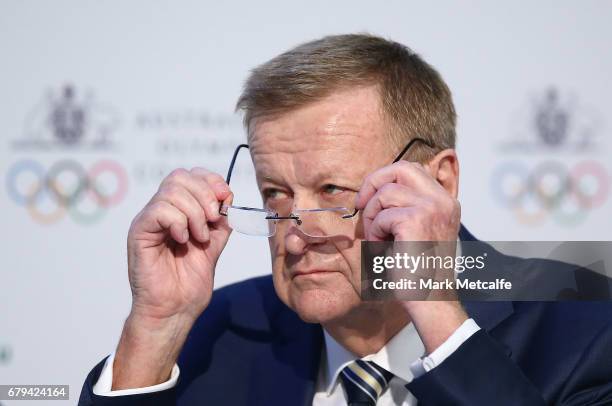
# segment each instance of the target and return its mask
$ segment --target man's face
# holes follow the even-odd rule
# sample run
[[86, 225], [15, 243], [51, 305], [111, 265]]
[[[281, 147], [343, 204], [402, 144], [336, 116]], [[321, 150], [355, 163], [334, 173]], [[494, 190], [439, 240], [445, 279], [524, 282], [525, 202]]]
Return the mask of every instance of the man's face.
[[[393, 151], [386, 139], [386, 129], [382, 117], [379, 95], [375, 87], [363, 87], [336, 92], [322, 100], [276, 117], [253, 120], [250, 149], [254, 163], [259, 187], [266, 206], [300, 209], [340, 206], [348, 207], [352, 212], [355, 197], [363, 180], [368, 174], [390, 162], [398, 151]], [[362, 226], [358, 220], [350, 220], [337, 231], [342, 235], [330, 238], [314, 238], [303, 234], [293, 220], [279, 221], [275, 235], [269, 239], [272, 259], [274, 285], [280, 299], [301, 316], [305, 321], [323, 323], [342, 317], [360, 304], [360, 242], [363, 237]], [[321, 224], [324, 230], [329, 225]]]

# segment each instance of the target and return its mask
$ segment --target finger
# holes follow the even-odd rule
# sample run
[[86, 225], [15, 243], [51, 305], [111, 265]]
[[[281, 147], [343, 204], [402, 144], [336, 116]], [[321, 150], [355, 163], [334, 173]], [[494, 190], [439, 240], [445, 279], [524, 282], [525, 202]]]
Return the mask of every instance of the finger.
[[190, 172], [196, 177], [203, 180], [210, 186], [214, 193], [217, 201], [222, 201], [227, 198], [231, 191], [230, 187], [222, 176], [214, 172], [209, 171], [204, 168], [198, 167], [193, 167]]
[[369, 228], [372, 221], [378, 214], [382, 210], [394, 207], [402, 207], [417, 206], [424, 200], [417, 195], [409, 188], [403, 185], [395, 183], [389, 183], [382, 186], [372, 197], [366, 204], [362, 212], [365, 231]]
[[189, 240], [188, 223], [187, 217], [178, 209], [166, 201], [158, 201], [151, 204], [145, 211], [143, 225], [143, 230], [150, 232], [158, 232], [161, 230], [169, 230], [171, 236], [176, 242], [185, 243]]
[[219, 220], [221, 216], [219, 212], [219, 201], [215, 192], [209, 184], [201, 178], [193, 175], [179, 181], [185, 188], [198, 202], [205, 212], [207, 221], [211, 222], [215, 222]]
[[229, 187], [220, 175], [206, 170], [202, 168], [192, 168], [191, 173], [190, 181], [187, 186], [189, 191], [195, 196], [205, 210], [208, 221], [213, 222], [219, 221], [221, 217], [219, 210], [220, 202], [227, 198], [231, 193]]
[[383, 185], [390, 183], [396, 183], [410, 187], [415, 190], [422, 191], [440, 187], [435, 180], [425, 169], [421, 164], [415, 162], [399, 161], [399, 162], [386, 166], [370, 174], [364, 181], [360, 189], [355, 202], [356, 208], [363, 208], [367, 202]]
[[395, 183], [388, 183], [379, 188], [376, 192], [366, 203], [362, 213], [363, 218], [372, 219], [382, 210], [387, 208], [413, 206], [418, 204], [422, 199], [413, 192], [413, 190], [403, 185]]
[[199, 242], [205, 242], [209, 240], [209, 230], [204, 209], [190, 192], [184, 187], [178, 183], [166, 184], [160, 191], [158, 199], [166, 201], [174, 206], [182, 212], [188, 219], [189, 230], [192, 236]]
[[179, 169], [173, 171], [164, 181], [166, 185], [173, 184], [179, 184], [185, 188], [198, 202], [204, 211], [206, 216], [207, 221], [213, 222], [218, 221], [220, 217], [219, 210], [219, 196], [224, 196], [229, 192], [219, 193], [214, 191], [212, 185], [205, 179], [209, 179], [213, 182], [217, 182], [221, 181], [223, 185], [227, 185], [223, 181], [220, 175], [210, 172], [202, 168], [195, 168], [190, 171]]
[[[220, 219], [214, 223], [210, 223], [209, 226], [211, 233], [215, 230], [228, 231], [232, 230], [228, 223], [228, 219], [227, 215], [220, 215]], [[233, 199], [233, 193], [230, 193], [228, 197], [222, 202], [219, 204], [222, 205], [231, 206]]]
[[[214, 223], [209, 224], [211, 240], [211, 244], [215, 250], [221, 251], [225, 246], [232, 232], [233, 231], [228, 222], [228, 218], [225, 216], [221, 216], [220, 220]], [[233, 195], [232, 193], [224, 200], [222, 204], [231, 205], [233, 200]]]
[[400, 225], [406, 225], [402, 223], [414, 222], [416, 209], [412, 207], [395, 207], [380, 211], [372, 221], [368, 229], [366, 229], [366, 239], [370, 241], [385, 241], [391, 236], [395, 237], [395, 231], [399, 230]]

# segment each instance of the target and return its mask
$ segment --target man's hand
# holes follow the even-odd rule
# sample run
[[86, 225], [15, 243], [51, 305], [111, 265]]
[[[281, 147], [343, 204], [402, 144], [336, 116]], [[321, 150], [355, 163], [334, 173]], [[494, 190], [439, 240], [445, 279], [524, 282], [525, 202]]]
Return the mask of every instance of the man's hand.
[[[412, 162], [400, 161], [382, 168], [369, 175], [365, 180], [356, 199], [356, 207], [362, 210], [362, 214], [365, 239], [369, 241], [456, 241], [460, 225], [460, 204], [429, 172], [422, 164]], [[440, 346], [467, 318], [453, 291], [446, 301], [406, 301], [402, 302], [414, 323], [428, 354]]]
[[444, 189], [420, 163], [400, 161], [382, 168], [369, 175], [365, 180], [356, 199], [356, 207], [363, 210], [362, 214], [366, 241], [387, 241], [391, 235], [395, 241], [456, 241], [460, 224], [460, 203]]
[[115, 358], [113, 382], [113, 390], [149, 386], [166, 381], [187, 336], [195, 320], [207, 306], [211, 299], [215, 266], [231, 232], [225, 217], [219, 214], [220, 202], [231, 199], [231, 191], [221, 176], [201, 168], [195, 168], [190, 171], [178, 168], [162, 181], [158, 191], [132, 222], [128, 235], [128, 271], [132, 294], [132, 309], [124, 327]]

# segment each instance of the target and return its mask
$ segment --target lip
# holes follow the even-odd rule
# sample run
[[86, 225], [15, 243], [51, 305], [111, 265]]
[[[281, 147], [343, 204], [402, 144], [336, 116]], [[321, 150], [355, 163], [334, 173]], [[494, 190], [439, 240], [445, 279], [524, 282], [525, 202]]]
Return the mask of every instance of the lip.
[[339, 271], [334, 270], [316, 269], [313, 269], [309, 270], [302, 270], [293, 272], [292, 277], [293, 278], [295, 278], [299, 276], [309, 276], [321, 274], [325, 274], [337, 272]]

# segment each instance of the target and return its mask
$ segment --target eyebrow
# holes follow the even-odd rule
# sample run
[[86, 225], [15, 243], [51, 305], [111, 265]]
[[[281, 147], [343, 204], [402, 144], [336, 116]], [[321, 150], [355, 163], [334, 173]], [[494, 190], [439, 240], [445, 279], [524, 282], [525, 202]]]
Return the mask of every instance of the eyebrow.
[[[302, 175], [300, 179], [307, 179], [309, 183], [320, 183], [327, 178], [330, 183], [341, 183], [345, 184], [349, 183], [351, 186], [358, 187], [364, 179], [360, 178], [356, 179], [356, 174], [352, 167], [344, 162], [339, 160], [324, 160], [311, 166], [313, 170], [303, 171], [307, 174]], [[268, 182], [281, 185], [288, 184], [283, 178], [283, 174], [281, 170], [274, 171], [274, 165], [264, 165], [260, 172], [256, 172], [258, 179], [258, 183]]]
[[[315, 174], [314, 177], [310, 177], [307, 179], [308, 183], [321, 184], [337, 184], [345, 187], [358, 189], [361, 184], [361, 179], [353, 180], [355, 179], [350, 179], [348, 175], [345, 175], [335, 172], [325, 174], [321, 173]], [[287, 185], [287, 182], [270, 174], [265, 174], [260, 179], [259, 184], [268, 183], [281, 186], [283, 185]]]
[[262, 177], [256, 176], [257, 178], [261, 180], [261, 182], [267, 182], [280, 184], [278, 183], [284, 183], [284, 182], [272, 175], [268, 174], [264, 174]]

